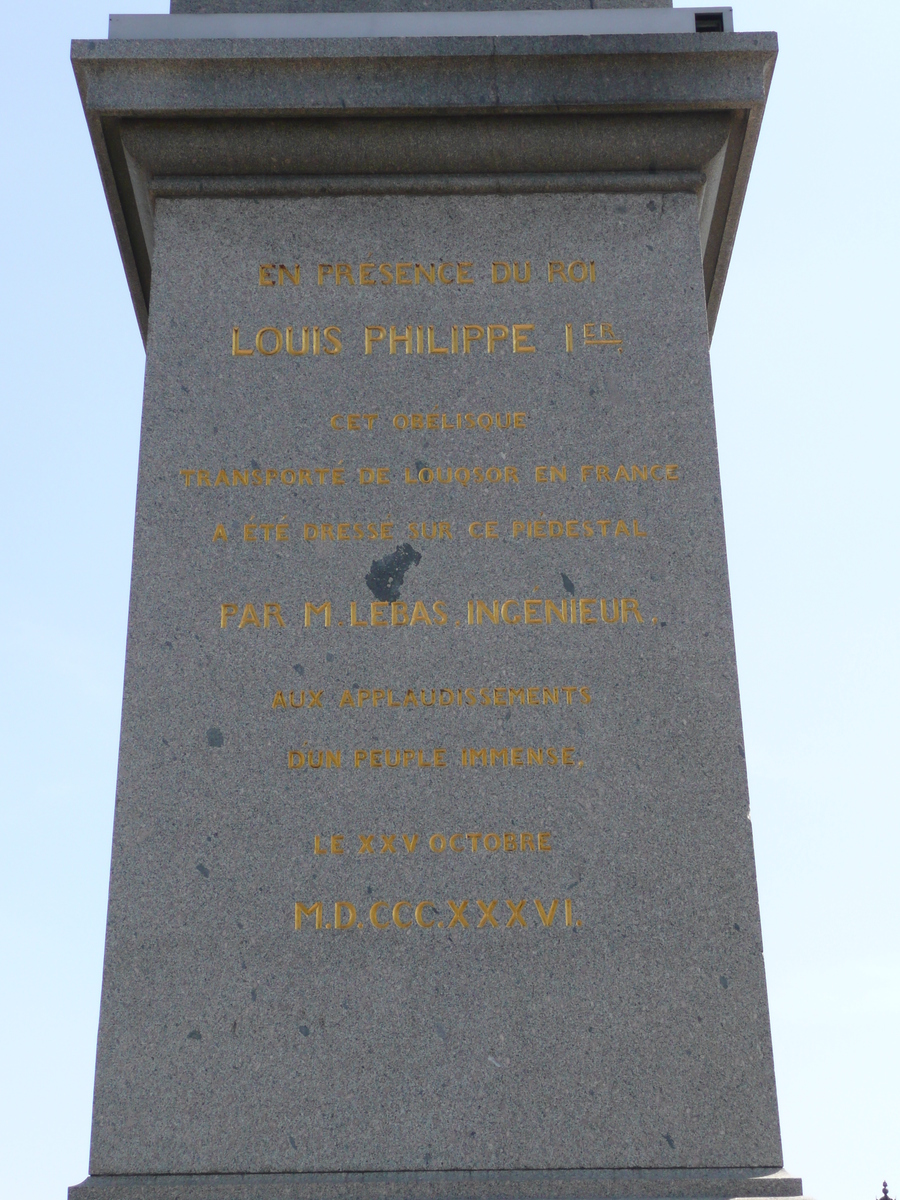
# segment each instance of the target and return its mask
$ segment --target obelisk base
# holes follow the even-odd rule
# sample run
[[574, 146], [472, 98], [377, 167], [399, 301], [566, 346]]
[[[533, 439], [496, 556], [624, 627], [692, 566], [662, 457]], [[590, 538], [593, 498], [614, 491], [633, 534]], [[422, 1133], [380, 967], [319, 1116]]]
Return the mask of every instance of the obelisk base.
[[724, 1200], [748, 1200], [752, 1197], [803, 1197], [802, 1181], [781, 1168], [712, 1169], [601, 1169], [357, 1172], [310, 1172], [306, 1173], [92, 1176], [69, 1190], [69, 1200], [602, 1200], [696, 1200], [709, 1197]]

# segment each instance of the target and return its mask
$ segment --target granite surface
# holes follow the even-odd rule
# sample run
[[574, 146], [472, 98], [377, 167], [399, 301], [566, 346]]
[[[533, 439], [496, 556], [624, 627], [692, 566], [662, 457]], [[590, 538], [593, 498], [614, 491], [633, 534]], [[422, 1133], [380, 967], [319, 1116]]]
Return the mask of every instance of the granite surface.
[[557, 9], [553, 10], [307, 12], [303, 13], [111, 14], [108, 27], [108, 40], [301, 39], [343, 39], [461, 37], [537, 37], [720, 33], [733, 33], [733, 11], [729, 8], [713, 12], [691, 8]]
[[[662, 190], [704, 189], [700, 218], [708, 325], [713, 331], [777, 52], [776, 35], [723, 33], [533, 37], [471, 37], [86, 41], [72, 43], [72, 59], [138, 319], [145, 338], [152, 277], [154, 204], [157, 197], [210, 196], [210, 183], [224, 195], [273, 195], [347, 192], [418, 193]], [[560, 146], [576, 147], [574, 155], [553, 154], [553, 170], [476, 173], [471, 169], [420, 171], [422, 147], [447, 145], [447, 117], [473, 122], [458, 134], [462, 147], [484, 145], [484, 118], [493, 118], [492, 152], [502, 161], [504, 137], [533, 156], [535, 137], [522, 138], [523, 116], [538, 125], [550, 114], [559, 118], [554, 136]], [[316, 140], [311, 131], [330, 121], [328, 137], [336, 141], [339, 123], [362, 118], [370, 124], [369, 164], [349, 175], [322, 174], [313, 161], [301, 174], [285, 174], [285, 143]], [[697, 121], [714, 115], [729, 121], [726, 145], [711, 161], [699, 153], [690, 161], [689, 179], [658, 159], [652, 130], [656, 117], [668, 118], [665, 159]], [[252, 143], [235, 131], [235, 117], [248, 127], [277, 118], [282, 131], [279, 151], [259, 169], [257, 156], [236, 153]], [[145, 158], [126, 148], [125, 140], [144, 142], [148, 124], [158, 131], [162, 121], [182, 153], [178, 174], [170, 175], [171, 156]], [[589, 144], [564, 132], [597, 115]], [[227, 149], [227, 172], [206, 151], [212, 141]], [[209, 142], [176, 131], [199, 121]], [[607, 154], [603, 172], [584, 171], [584, 161]], [[405, 121], [409, 128], [400, 155], [397, 130]], [[358, 148], [346, 145], [346, 162], [359, 162]], [[617, 128], [627, 130], [612, 153]], [[156, 149], [166, 142], [149, 136]]]
[[[696, 196], [345, 198], [289, 201], [158, 201], [121, 754], [91, 1161], [92, 1173], [460, 1170], [781, 1166], [718, 483]], [[295, 904], [324, 906], [316, 918], [295, 925]], [[470, 923], [450, 921], [465, 899]]]
[[533, 3], [528, 0], [171, 0], [170, 9], [171, 14], [352, 12], [445, 11], [512, 11], [539, 8], [545, 10], [584, 8], [672, 8], [672, 0], [543, 0]]
[[747, 1200], [758, 1197], [800, 1197], [802, 1192], [802, 1181], [784, 1171], [722, 1170], [572, 1170], [552, 1171], [438, 1171], [353, 1173], [114, 1176], [93, 1176], [69, 1190], [69, 1200], [247, 1200], [251, 1197], [267, 1200], [509, 1200], [512, 1196], [520, 1200], [697, 1200]]
[[730, 610], [708, 346], [774, 59], [771, 34], [638, 37], [309, 41], [76, 43], [72, 57], [147, 346], [131, 604], [89, 1178], [72, 1200], [470, 1200], [800, 1195], [800, 1179], [783, 1172]]

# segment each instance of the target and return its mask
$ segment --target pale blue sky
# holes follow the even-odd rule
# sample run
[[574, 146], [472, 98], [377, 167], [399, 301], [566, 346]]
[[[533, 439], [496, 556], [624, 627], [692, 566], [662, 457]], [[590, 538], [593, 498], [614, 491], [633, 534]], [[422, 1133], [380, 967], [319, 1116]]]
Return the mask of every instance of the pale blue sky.
[[[900, 1190], [900, 810], [898, 802], [898, 489], [898, 159], [895, 108], [900, 17], [898, 0], [745, 0], [735, 5], [736, 29], [779, 31], [781, 52], [713, 347], [713, 365], [731, 576], [785, 1161], [818, 1200], [875, 1200], [884, 1177]], [[107, 6], [94, 0], [5, 0], [1, 79], [3, 132], [0, 445], [5, 585], [0, 592], [0, 746], [0, 905], [5, 949], [0, 958], [0, 1192], [20, 1200], [60, 1200], [86, 1173], [128, 593], [143, 354], [68, 59], [70, 37], [105, 37]], [[168, 11], [158, 0], [118, 1], [117, 11]]]

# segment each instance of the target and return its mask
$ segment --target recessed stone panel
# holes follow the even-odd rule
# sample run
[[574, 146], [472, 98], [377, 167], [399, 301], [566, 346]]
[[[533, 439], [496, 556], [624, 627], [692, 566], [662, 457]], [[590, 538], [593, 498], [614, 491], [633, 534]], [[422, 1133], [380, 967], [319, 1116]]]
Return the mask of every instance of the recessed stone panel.
[[780, 1161], [722, 528], [695, 196], [368, 198], [158, 203], [127, 680], [92, 1168], [96, 1174], [191, 1172], [735, 1166]]

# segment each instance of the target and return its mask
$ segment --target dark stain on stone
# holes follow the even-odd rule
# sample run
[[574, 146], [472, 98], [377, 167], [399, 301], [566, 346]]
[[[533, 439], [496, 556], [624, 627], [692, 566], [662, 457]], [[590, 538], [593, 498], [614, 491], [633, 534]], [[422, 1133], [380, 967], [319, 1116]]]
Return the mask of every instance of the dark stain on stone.
[[296, 1151], [297, 1149], [297, 1145], [293, 1137], [289, 1135], [288, 1139], [292, 1147]]
[[302, 664], [295, 664], [293, 669], [301, 676], [304, 674], [304, 668]]
[[326, 653], [326, 662], [330, 662], [334, 661], [335, 655], [330, 653]]
[[561, 572], [561, 577], [565, 591], [570, 595], [575, 596], [575, 587], [573, 583], [566, 573]]
[[746, 757], [744, 747], [740, 744], [738, 744], [738, 749], [741, 756], [744, 760]]
[[720, 979], [720, 983], [723, 989], [727, 989], [729, 982], [727, 976], [721, 974]]
[[300, 1032], [304, 1037], [308, 1037], [310, 1033], [309, 1027], [305, 1025], [302, 1025], [298, 1027]]
[[187, 1034], [188, 1040], [194, 1040], [199, 1041], [202, 1037], [201, 1032], [197, 1030], [193, 1030]]
[[378, 601], [397, 601], [400, 596], [400, 590], [407, 570], [421, 561], [422, 555], [406, 542], [390, 554], [379, 560], [373, 560], [370, 572], [365, 576], [365, 582]]
[[439, 1022], [435, 1022], [435, 1029], [438, 1035], [444, 1042], [448, 1041], [449, 1036], [446, 1030]]
[[664, 1137], [670, 1148], [675, 1149], [675, 1144], [673, 1139], [670, 1134], [667, 1133]]
[[196, 864], [197, 869], [204, 878], [208, 878], [210, 874], [210, 870], [201, 863]]
[[221, 730], [217, 728], [208, 729], [207, 736], [207, 742], [210, 747], [222, 747], [224, 744], [224, 736]]

